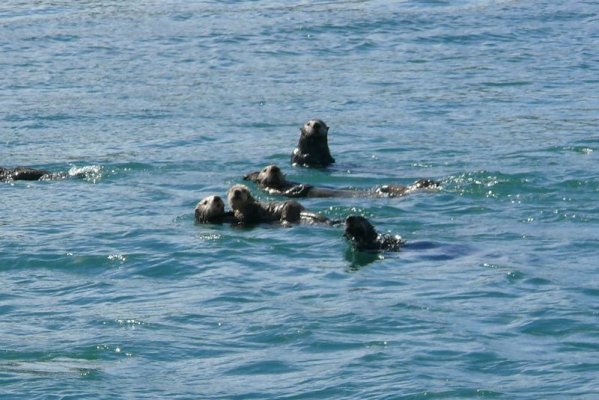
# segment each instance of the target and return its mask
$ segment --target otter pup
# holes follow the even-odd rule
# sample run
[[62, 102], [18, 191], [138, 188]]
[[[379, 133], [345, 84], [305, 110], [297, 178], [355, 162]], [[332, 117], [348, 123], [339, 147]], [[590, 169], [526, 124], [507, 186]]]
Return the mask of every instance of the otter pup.
[[329, 127], [321, 119], [314, 119], [305, 123], [300, 130], [301, 134], [297, 146], [292, 152], [291, 161], [292, 165], [299, 165], [309, 167], [324, 168], [331, 164], [335, 163], [335, 159], [331, 156], [328, 144], [328, 131]]
[[408, 186], [398, 185], [388, 185], [378, 186], [369, 190], [345, 189], [339, 189], [319, 187], [299, 183], [286, 180], [285, 176], [277, 165], [269, 165], [260, 171], [252, 172], [245, 175], [243, 180], [249, 180], [257, 184], [258, 186], [272, 194], [282, 195], [288, 197], [396, 197], [405, 195], [424, 188], [437, 188], [440, 184], [432, 180], [425, 179], [421, 179]]
[[283, 202], [271, 202], [265, 203], [257, 202], [252, 196], [247, 186], [238, 184], [233, 186], [228, 190], [227, 197], [230, 206], [234, 211], [235, 218], [242, 224], [251, 224], [265, 222], [273, 222], [278, 221], [286, 223], [299, 222], [301, 218], [301, 213], [305, 208], [295, 201], [291, 200]]
[[195, 209], [195, 220], [197, 224], [212, 223], [236, 223], [239, 221], [234, 217], [234, 212], [230, 211], [225, 212], [225, 206], [221, 197], [217, 196], [209, 196], [199, 201]]
[[399, 249], [405, 242], [398, 236], [393, 236], [386, 234], [379, 234], [372, 225], [365, 217], [359, 216], [348, 216], [345, 223], [344, 237], [349, 240], [356, 249], [360, 251], [399, 251]]

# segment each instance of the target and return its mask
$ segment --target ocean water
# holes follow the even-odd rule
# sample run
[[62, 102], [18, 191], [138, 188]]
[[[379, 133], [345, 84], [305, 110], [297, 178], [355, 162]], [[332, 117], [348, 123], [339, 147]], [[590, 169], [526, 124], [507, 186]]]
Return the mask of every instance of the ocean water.
[[[148, 398], [197, 399], [599, 399], [599, 4], [595, 1], [424, 0], [386, 1], [41, 1], [5, 0], [0, 7], [0, 166], [25, 165], [72, 173], [63, 181], [2, 183], [0, 192], [0, 399]], [[193, 210], [200, 197], [224, 193], [246, 173], [276, 163], [294, 180], [319, 185], [362, 188], [429, 177], [443, 182], [441, 191], [391, 199], [304, 199], [305, 207], [337, 220], [356, 213], [368, 217], [379, 231], [401, 235], [408, 243], [399, 253], [357, 253], [342, 239], [342, 228], [316, 225], [239, 227], [194, 224]], [[318, 116], [330, 126], [329, 143], [337, 163], [326, 171], [292, 167], [288, 161], [303, 122]], [[260, 200], [276, 199], [250, 186]]]

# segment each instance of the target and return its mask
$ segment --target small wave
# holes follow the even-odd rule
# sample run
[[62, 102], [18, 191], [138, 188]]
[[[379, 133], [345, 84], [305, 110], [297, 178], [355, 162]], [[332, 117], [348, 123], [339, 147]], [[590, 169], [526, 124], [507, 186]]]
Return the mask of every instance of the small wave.
[[58, 358], [58, 359], [47, 361], [17, 361], [0, 364], [0, 367], [5, 373], [19, 375], [27, 374], [37, 376], [49, 377], [49, 376], [72, 375], [79, 375], [83, 377], [93, 377], [99, 375], [103, 370], [92, 361], [71, 359], [67, 358]]
[[104, 165], [98, 164], [94, 164], [82, 166], [73, 165], [67, 172], [67, 177], [73, 177], [80, 178], [93, 183], [96, 183], [109, 177], [124, 175], [131, 173], [138, 173], [146, 171], [150, 171], [160, 169], [165, 169], [161, 166], [153, 165], [142, 163], [127, 163], [123, 164], [108, 164]]
[[78, 167], [74, 166], [69, 169], [68, 174], [71, 177], [78, 177], [82, 178], [87, 181], [94, 183], [98, 182], [102, 178], [104, 169], [101, 165], [89, 165], [88, 166]]
[[567, 146], [563, 148], [564, 150], [582, 154], [585, 155], [589, 155], [593, 153], [594, 149], [588, 146]]
[[476, 172], [469, 172], [447, 178], [443, 180], [443, 185], [446, 191], [451, 192], [456, 192], [463, 195], [483, 196], [489, 198], [510, 197], [517, 193], [517, 189], [522, 190], [525, 185], [528, 185], [527, 190], [532, 190], [529, 182], [533, 179], [524, 174], [508, 174], [486, 171], [478, 171]]

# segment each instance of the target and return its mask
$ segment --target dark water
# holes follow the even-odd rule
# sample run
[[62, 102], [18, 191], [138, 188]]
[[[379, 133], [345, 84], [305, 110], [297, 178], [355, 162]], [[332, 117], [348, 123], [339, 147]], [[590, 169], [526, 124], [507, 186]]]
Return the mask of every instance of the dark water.
[[[509, 399], [590, 399], [599, 397], [598, 263], [599, 255], [599, 130], [599, 4], [594, 1], [353, 1], [337, 2], [229, 1], [225, 2], [9, 1], [0, 6], [0, 166], [27, 165], [84, 175], [57, 182], [17, 182], [0, 186], [0, 398], [30, 398], [423, 399], [486, 398]], [[350, 250], [338, 227], [314, 226], [237, 228], [193, 225], [193, 207], [202, 196], [223, 193], [246, 173], [272, 163], [280, 165], [291, 179], [314, 184], [363, 188], [391, 182], [405, 184], [422, 177], [442, 180], [443, 190], [396, 199], [307, 199], [302, 204], [335, 219], [358, 213], [367, 216], [381, 232], [400, 234], [409, 243], [400, 253], [362, 254]], [[302, 124], [316, 116], [330, 125], [329, 140], [337, 165], [326, 171], [291, 168], [288, 160]], [[270, 198], [251, 187], [261, 200]]]

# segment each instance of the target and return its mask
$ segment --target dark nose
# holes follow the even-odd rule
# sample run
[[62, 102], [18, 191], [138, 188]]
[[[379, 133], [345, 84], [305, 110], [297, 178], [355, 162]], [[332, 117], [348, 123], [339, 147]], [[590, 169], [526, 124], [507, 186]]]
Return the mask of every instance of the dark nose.
[[318, 122], [314, 122], [313, 127], [318, 130], [320, 130], [320, 123]]
[[214, 200], [216, 204], [219, 204], [223, 203], [222, 199], [220, 197], [216, 197]]
[[272, 172], [276, 173], [280, 172], [280, 168], [277, 166], [272, 166], [271, 171], [272, 169]]
[[241, 191], [239, 190], [235, 190], [234, 193], [234, 198], [237, 198], [241, 197]]

